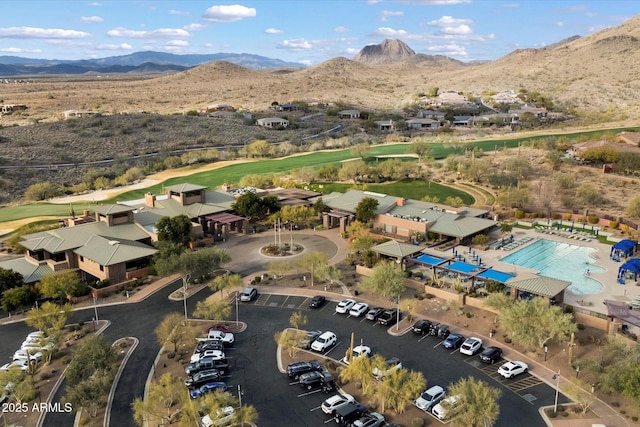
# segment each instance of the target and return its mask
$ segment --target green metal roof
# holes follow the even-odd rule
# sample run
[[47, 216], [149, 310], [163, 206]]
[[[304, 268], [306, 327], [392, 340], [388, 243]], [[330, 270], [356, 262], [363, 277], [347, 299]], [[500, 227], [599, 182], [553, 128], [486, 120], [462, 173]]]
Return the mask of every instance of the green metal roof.
[[517, 289], [523, 291], [538, 295], [549, 297], [553, 297], [558, 294], [571, 285], [571, 282], [534, 274], [535, 273], [524, 272], [506, 281], [506, 285]]
[[152, 256], [157, 251], [152, 247], [139, 242], [123, 239], [113, 240], [97, 235], [90, 236], [85, 245], [75, 250], [74, 253], [87, 258], [101, 265], [106, 266], [119, 264], [125, 262]]
[[164, 189], [175, 193], [181, 193], [201, 190], [206, 188], [208, 187], [194, 184], [186, 183], [181, 183], [183, 184], [178, 184], [164, 187]]
[[96, 212], [103, 215], [117, 214], [118, 213], [133, 211], [134, 209], [132, 207], [120, 204], [108, 204], [106, 205], [98, 205], [95, 209]]
[[398, 258], [403, 258], [420, 252], [425, 248], [420, 246], [404, 243], [398, 242], [394, 240], [391, 240], [372, 247], [371, 246], [371, 250], [377, 253], [387, 256]]
[[0, 268], [9, 269], [19, 273], [23, 276], [23, 282], [26, 284], [34, 283], [39, 281], [44, 277], [54, 274], [54, 272], [46, 263], [34, 264], [23, 257], [16, 259], [0, 262]]

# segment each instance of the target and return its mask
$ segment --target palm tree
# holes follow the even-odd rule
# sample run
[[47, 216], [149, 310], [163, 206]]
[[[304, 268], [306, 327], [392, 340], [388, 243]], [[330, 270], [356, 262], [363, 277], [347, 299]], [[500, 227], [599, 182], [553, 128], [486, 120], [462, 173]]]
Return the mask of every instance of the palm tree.
[[426, 387], [427, 383], [422, 373], [418, 371], [410, 371], [406, 369], [398, 369], [385, 376], [383, 380], [375, 389], [373, 396], [374, 399], [381, 404], [381, 412], [385, 412], [385, 406], [397, 413], [401, 413], [405, 410], [407, 403], [420, 394]]
[[460, 380], [449, 387], [448, 394], [460, 396], [459, 403], [456, 407], [457, 414], [454, 420], [455, 426], [472, 427], [490, 427], [494, 425], [499, 415], [499, 409], [498, 400], [501, 394], [500, 390], [489, 386], [484, 382], [471, 377], [467, 377]]
[[357, 357], [352, 359], [349, 365], [340, 371], [340, 379], [345, 382], [354, 381], [360, 383], [362, 390], [365, 395], [369, 395], [373, 390], [375, 386], [375, 381], [372, 375], [374, 366], [372, 362], [372, 358], [366, 357]]
[[220, 291], [221, 298], [223, 297], [223, 293], [224, 289], [229, 288], [242, 288], [243, 284], [243, 280], [239, 274], [223, 274], [225, 275], [217, 276], [209, 285], [209, 287], [213, 292]]

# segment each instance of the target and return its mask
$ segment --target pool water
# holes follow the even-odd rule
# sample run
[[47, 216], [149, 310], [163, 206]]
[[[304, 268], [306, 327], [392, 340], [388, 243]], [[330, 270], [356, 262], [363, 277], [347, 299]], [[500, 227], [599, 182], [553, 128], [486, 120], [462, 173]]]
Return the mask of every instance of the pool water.
[[585, 275], [586, 268], [591, 273], [604, 272], [604, 268], [591, 264], [595, 261], [589, 255], [597, 250], [594, 249], [562, 242], [541, 239], [501, 259], [500, 261], [536, 270], [541, 275], [571, 282], [569, 289], [573, 294], [594, 294], [603, 291], [603, 285], [595, 279]]

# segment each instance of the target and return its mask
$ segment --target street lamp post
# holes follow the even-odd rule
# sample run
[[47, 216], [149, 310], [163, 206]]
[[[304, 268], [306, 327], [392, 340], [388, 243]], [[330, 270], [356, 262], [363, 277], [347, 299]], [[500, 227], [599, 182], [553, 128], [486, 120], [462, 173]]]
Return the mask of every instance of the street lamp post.
[[396, 299], [397, 308], [396, 315], [396, 331], [400, 330], [399, 329], [400, 312], [399, 307], [400, 296], [397, 296]]
[[94, 329], [95, 332], [96, 328], [96, 324], [99, 320], [98, 315], [96, 301], [97, 303], [97, 298], [95, 294], [93, 294], [94, 315], [94, 323], [93, 321]]
[[559, 369], [557, 374], [554, 374], [552, 378], [552, 379], [556, 381], [555, 399], [554, 402], [554, 413], [558, 412], [557, 411], [558, 398], [559, 390], [560, 373], [560, 369]]
[[186, 274], [186, 275], [182, 277], [183, 281], [183, 299], [184, 307], [185, 323], [188, 319], [187, 306], [187, 285], [188, 281], [190, 278], [191, 274]]

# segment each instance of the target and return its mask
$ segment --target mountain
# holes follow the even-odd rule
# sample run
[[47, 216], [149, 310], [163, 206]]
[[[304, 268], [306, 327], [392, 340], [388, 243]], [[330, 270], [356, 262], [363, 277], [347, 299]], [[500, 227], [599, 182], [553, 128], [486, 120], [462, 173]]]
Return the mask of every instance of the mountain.
[[397, 39], [392, 40], [386, 39], [379, 44], [365, 46], [353, 59], [353, 61], [369, 64], [390, 64], [404, 61], [408, 58], [417, 55], [407, 44]]
[[156, 73], [177, 72], [196, 66], [215, 61], [224, 61], [252, 69], [257, 69], [287, 67], [304, 68], [303, 64], [284, 61], [253, 54], [241, 53], [192, 54], [178, 55], [169, 53], [150, 51], [144, 51], [120, 56], [116, 56], [94, 59], [72, 60], [59, 60], [33, 59], [14, 56], [0, 56], [0, 75], [5, 76], [51, 74], [82, 74], [90, 72], [97, 73]]

